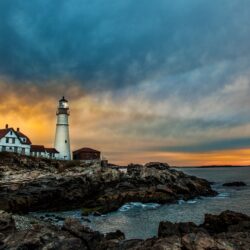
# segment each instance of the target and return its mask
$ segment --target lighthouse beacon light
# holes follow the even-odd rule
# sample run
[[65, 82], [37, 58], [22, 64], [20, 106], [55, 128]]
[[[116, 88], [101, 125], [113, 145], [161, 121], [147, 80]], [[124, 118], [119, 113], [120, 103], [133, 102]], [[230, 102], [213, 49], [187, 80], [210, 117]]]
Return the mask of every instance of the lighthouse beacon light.
[[71, 160], [70, 142], [69, 129], [69, 115], [70, 115], [68, 102], [65, 98], [64, 95], [63, 97], [59, 102], [59, 103], [56, 115], [57, 115], [57, 121], [56, 128], [55, 141], [54, 145], [55, 147], [59, 153], [59, 158], [63, 160]]

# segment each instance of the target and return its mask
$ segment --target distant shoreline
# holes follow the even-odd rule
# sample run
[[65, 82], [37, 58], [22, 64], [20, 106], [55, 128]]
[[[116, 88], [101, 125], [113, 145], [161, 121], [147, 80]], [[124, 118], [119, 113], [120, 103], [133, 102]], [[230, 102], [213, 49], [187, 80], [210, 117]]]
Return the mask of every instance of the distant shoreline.
[[210, 165], [206, 166], [172, 166], [172, 168], [245, 168], [250, 167], [249, 165]]

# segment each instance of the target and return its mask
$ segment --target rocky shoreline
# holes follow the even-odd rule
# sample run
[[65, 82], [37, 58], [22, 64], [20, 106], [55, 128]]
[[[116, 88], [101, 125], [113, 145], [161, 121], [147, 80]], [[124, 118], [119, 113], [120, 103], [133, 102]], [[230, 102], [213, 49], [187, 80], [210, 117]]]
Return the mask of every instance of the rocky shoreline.
[[66, 218], [61, 226], [24, 214], [33, 211], [58, 211], [78, 208], [82, 210], [82, 215], [106, 213], [118, 209], [124, 204], [130, 202], [154, 202], [164, 204], [176, 202], [181, 199], [187, 200], [202, 196], [213, 196], [217, 194], [211, 187], [211, 183], [203, 179], [188, 175], [171, 168], [166, 164], [160, 163], [149, 163], [145, 165], [129, 165], [125, 173], [115, 166], [105, 167], [98, 163], [88, 164], [72, 161], [68, 162], [47, 160], [4, 153], [0, 153], [0, 249], [13, 250], [29, 249], [36, 250], [44, 249], [63, 250], [133, 250], [170, 249], [183, 250], [208, 249], [219, 250], [250, 249], [250, 216], [230, 211], [226, 211], [218, 215], [205, 215], [204, 224], [198, 225], [191, 222], [185, 223], [173, 223], [165, 221], [160, 223], [157, 237], [144, 240], [138, 239], [126, 240], [123, 232], [118, 231], [105, 234], [89, 229], [76, 219]]
[[238, 249], [247, 250], [250, 248], [250, 217], [243, 214], [230, 211], [225, 211], [218, 215], [205, 214], [204, 223], [199, 226], [191, 222], [185, 223], [181, 223], [161, 222], [158, 230], [158, 236], [145, 240], [136, 239], [132, 240], [126, 240], [124, 234], [120, 231], [112, 232], [105, 235], [84, 226], [76, 219], [68, 218], [65, 220], [64, 225], [60, 227], [35, 219], [29, 219], [24, 226], [23, 221], [28, 220], [23, 216], [15, 215], [0, 210], [0, 249], [16, 250], [27, 249], [38, 250], [42, 249], [65, 250], [149, 250], [173, 249], [178, 250], [206, 250], [210, 249], [215, 250], [234, 250]]
[[91, 164], [87, 164], [75, 161], [67, 162], [33, 158], [6, 153], [0, 153], [0, 209], [10, 212], [21, 213], [26, 213], [32, 211], [55, 211], [81, 208], [84, 215], [92, 213], [105, 213], [117, 210], [124, 204], [130, 202], [141, 202], [145, 203], [152, 202], [163, 204], [176, 202], [180, 199], [186, 200], [201, 196], [212, 196], [218, 194], [211, 187], [210, 183], [203, 179], [188, 175], [171, 168], [166, 164], [160, 163], [149, 163], [143, 166], [130, 164], [126, 173], [125, 173], [116, 168], [108, 167], [102, 167], [100, 163]]

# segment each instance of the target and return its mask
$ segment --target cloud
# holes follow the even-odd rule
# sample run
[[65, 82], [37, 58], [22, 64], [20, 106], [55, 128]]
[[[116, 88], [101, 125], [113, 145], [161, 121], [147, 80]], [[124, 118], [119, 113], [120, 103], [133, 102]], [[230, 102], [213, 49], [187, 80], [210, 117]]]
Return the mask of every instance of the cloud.
[[[222, 151], [225, 156], [225, 149], [240, 149], [248, 146], [247, 140], [250, 136], [250, 126], [249, 117], [245, 116], [247, 110], [244, 105], [249, 94], [249, 84], [246, 78], [241, 78], [227, 85], [218, 92], [212, 93], [202, 100], [198, 98], [191, 102], [187, 102], [178, 96], [172, 98], [155, 100], [153, 90], [149, 87], [135, 87], [144, 89], [143, 93], [134, 91], [130, 88], [119, 98], [112, 92], [86, 94], [81, 88], [74, 84], [70, 87], [55, 84], [54, 87], [24, 84], [16, 91], [13, 85], [2, 82], [0, 87], [6, 91], [0, 95], [2, 100], [7, 97], [0, 107], [0, 113], [5, 115], [0, 117], [2, 128], [6, 122], [12, 126], [21, 128], [21, 130], [29, 135], [34, 143], [52, 146], [54, 137], [56, 119], [55, 112], [58, 100], [57, 93], [64, 88], [73, 95], [70, 99], [70, 125], [72, 149], [76, 149], [83, 146], [87, 146], [100, 149], [110, 161], [123, 164], [133, 161], [142, 162], [149, 160], [156, 160], [169, 161], [175, 165], [184, 165], [186, 160], [186, 165], [199, 163], [197, 153], [213, 151]], [[207, 112], [207, 107], [211, 108], [211, 112]], [[236, 108], [232, 106], [235, 101]], [[227, 99], [233, 101], [228, 103]], [[216, 109], [217, 105], [222, 107]]]
[[[250, 59], [250, 28], [248, 24], [250, 5], [248, 0], [241, 0], [240, 4], [233, 0], [223, 0], [216, 2], [201, 0], [179, 1], [161, 0], [129, 1], [101, 0], [38, 0], [30, 1], [14, 0], [10, 1], [2, 0], [0, 4], [0, 84], [1, 112], [0, 121], [3, 126], [6, 122], [18, 126], [31, 135], [35, 143], [53, 144], [56, 105], [58, 100], [63, 94], [70, 100], [72, 145], [73, 149], [83, 146], [95, 147], [101, 150], [113, 161], [128, 162], [133, 159], [143, 162], [143, 156], [147, 159], [158, 159], [170, 158], [172, 163], [198, 162], [198, 154], [204, 151], [244, 148], [248, 145], [246, 141], [250, 136], [250, 98]], [[218, 159], [218, 154], [213, 152], [214, 159]]]
[[155, 151], [176, 152], [215, 152], [221, 150], [234, 149], [238, 149], [249, 148], [250, 146], [250, 137], [244, 138], [246, 137], [242, 138], [231, 139], [219, 140], [215, 140], [211, 142], [205, 142], [198, 144], [194, 145], [180, 146], [170, 146], [154, 148]]
[[146, 79], [152, 79], [164, 73], [168, 76], [183, 74], [196, 69], [222, 61], [230, 61], [248, 55], [250, 50], [248, 16], [250, 5], [248, 1], [242, 0], [240, 5], [235, 1], [224, 0], [219, 3], [195, 0], [174, 2], [169, 0], [145, 1], [133, 1], [119, 2], [112, 0], [108, 4], [103, 0], [73, 0], [54, 1], [44, 0], [35, 0], [31, 2], [24, 2], [20, 0], [7, 1], [3, 0], [0, 4], [1, 19], [0, 30], [0, 68], [1, 74], [19, 80], [44, 81], [66, 77], [76, 80], [89, 89], [104, 89], [121, 88], [125, 86], [137, 84]]

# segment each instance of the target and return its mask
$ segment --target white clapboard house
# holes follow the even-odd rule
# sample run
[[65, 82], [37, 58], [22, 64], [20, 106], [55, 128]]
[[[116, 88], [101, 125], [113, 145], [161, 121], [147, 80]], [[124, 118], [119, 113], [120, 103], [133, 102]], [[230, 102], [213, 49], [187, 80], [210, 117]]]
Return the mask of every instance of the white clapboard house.
[[0, 129], [0, 152], [12, 152], [20, 154], [32, 156], [37, 157], [41, 157], [53, 159], [57, 159], [59, 156], [59, 152], [54, 148], [45, 148], [44, 146], [40, 145], [32, 145], [31, 141], [28, 136], [27, 136], [21, 132], [19, 128], [18, 127], [15, 131], [13, 128], [9, 128], [7, 124], [4, 129]]

